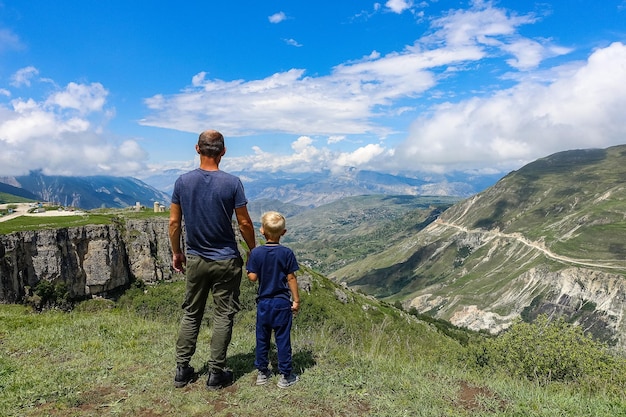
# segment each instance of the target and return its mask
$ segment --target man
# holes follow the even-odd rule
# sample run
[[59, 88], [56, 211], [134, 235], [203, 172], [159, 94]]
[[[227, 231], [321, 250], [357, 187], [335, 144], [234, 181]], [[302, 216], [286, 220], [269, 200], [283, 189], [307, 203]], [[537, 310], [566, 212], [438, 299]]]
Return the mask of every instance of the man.
[[[174, 186], [169, 222], [169, 234], [173, 255], [173, 269], [183, 273], [186, 265], [187, 278], [185, 298], [182, 307], [184, 312], [176, 345], [176, 357], [177, 367], [174, 383], [176, 387], [184, 387], [195, 378], [195, 371], [189, 364], [196, 349], [197, 339], [209, 292], [213, 293], [214, 308], [213, 329], [210, 345], [209, 374], [207, 388], [220, 389], [233, 383], [233, 373], [225, 369], [227, 349], [231, 339], [234, 316], [239, 310], [239, 298], [243, 261], [239, 253], [231, 219], [235, 213], [241, 234], [248, 247], [248, 252], [255, 247], [255, 233], [247, 208], [247, 201], [241, 181], [237, 177], [219, 170], [219, 164], [226, 151], [222, 134], [214, 130], [208, 130], [200, 134], [196, 148], [200, 158], [200, 167], [180, 176]], [[183, 217], [184, 218], [186, 254], [182, 251], [181, 242]]]

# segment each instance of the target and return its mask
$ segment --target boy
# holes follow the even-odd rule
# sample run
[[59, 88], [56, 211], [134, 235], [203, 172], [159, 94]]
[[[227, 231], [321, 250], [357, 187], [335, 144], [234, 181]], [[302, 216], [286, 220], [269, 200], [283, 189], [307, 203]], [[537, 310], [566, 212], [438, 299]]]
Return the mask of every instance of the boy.
[[290, 336], [292, 324], [292, 316], [299, 310], [300, 302], [297, 280], [295, 274], [299, 267], [294, 254], [290, 249], [279, 244], [280, 239], [285, 233], [285, 217], [281, 214], [273, 211], [262, 214], [260, 233], [266, 238], [266, 244], [255, 248], [251, 252], [248, 260], [247, 269], [248, 278], [253, 282], [258, 281], [257, 304], [256, 337], [255, 366], [258, 370], [257, 385], [265, 385], [272, 374], [268, 368], [271, 333], [274, 331], [278, 357], [278, 370], [281, 375], [277, 385], [281, 388], [286, 388], [298, 382], [298, 376], [292, 373], [292, 352]]

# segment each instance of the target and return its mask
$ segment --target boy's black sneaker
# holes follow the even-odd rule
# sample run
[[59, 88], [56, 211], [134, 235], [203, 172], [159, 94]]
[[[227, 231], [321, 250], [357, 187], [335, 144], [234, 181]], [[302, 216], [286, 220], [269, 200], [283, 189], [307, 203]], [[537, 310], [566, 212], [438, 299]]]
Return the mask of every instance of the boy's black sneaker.
[[188, 365], [178, 365], [176, 371], [174, 382], [174, 386], [177, 388], [181, 388], [185, 386], [189, 383], [193, 381], [195, 377], [195, 373], [194, 368]]
[[278, 388], [286, 388], [291, 386], [298, 382], [299, 378], [298, 376], [292, 373], [293, 374], [285, 375], [281, 375], [277, 384]]
[[227, 387], [233, 383], [233, 375], [232, 371], [211, 371], [207, 380], [207, 389], [212, 390], [218, 390]]

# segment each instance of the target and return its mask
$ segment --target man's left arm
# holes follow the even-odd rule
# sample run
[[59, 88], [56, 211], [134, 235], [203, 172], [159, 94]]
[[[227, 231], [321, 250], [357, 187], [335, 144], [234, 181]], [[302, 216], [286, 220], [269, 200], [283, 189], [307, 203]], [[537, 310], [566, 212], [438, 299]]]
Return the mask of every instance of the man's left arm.
[[172, 262], [174, 270], [178, 272], [184, 272], [184, 266], [186, 262], [186, 259], [181, 246], [182, 224], [182, 211], [180, 205], [172, 203], [170, 208], [169, 227], [169, 237], [173, 255]]
[[241, 234], [248, 247], [249, 251], [256, 247], [256, 243], [254, 228], [253, 223], [251, 219], [246, 205], [235, 209], [235, 213]]

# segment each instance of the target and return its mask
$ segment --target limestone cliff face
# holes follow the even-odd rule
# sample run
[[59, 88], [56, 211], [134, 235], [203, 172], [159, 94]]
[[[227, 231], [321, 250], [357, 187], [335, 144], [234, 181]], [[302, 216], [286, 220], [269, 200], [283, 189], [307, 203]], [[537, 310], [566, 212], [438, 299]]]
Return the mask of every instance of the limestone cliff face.
[[172, 254], [169, 242], [168, 227], [168, 219], [138, 220], [126, 220], [126, 236], [125, 241], [126, 251], [128, 255], [130, 275], [135, 278], [148, 283], [170, 279], [172, 274], [171, 265]]
[[55, 285], [64, 284], [70, 298], [77, 299], [105, 293], [128, 285], [132, 279], [139, 279], [145, 282], [153, 282], [170, 279], [173, 274], [170, 266], [171, 252], [169, 247], [167, 219], [151, 219], [147, 220], [128, 220], [124, 223], [104, 225], [93, 225], [80, 227], [20, 232], [0, 236], [0, 302], [20, 302], [26, 294], [27, 287], [33, 288], [41, 281], [47, 281]]
[[540, 314], [563, 316], [575, 323], [582, 326], [584, 330], [599, 339], [617, 347], [622, 350], [626, 350], [626, 323], [624, 319], [626, 295], [626, 282], [622, 275], [575, 267], [568, 268], [557, 271], [551, 271], [543, 267], [533, 268], [517, 277], [498, 291], [498, 297], [487, 303], [468, 304], [463, 302], [462, 297], [451, 292], [449, 296], [436, 295], [426, 292], [412, 299], [410, 305], [420, 311], [437, 311], [437, 316], [446, 318], [455, 325], [478, 331], [483, 329], [495, 334], [507, 328], [521, 316], [531, 321]]

